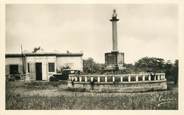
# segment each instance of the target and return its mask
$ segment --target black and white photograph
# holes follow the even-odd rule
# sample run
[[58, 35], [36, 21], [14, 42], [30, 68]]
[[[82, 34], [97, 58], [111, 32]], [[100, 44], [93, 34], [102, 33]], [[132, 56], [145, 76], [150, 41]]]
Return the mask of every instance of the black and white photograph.
[[5, 109], [8, 110], [178, 110], [179, 83], [178, 82], [179, 76], [178, 72], [179, 68], [178, 43], [178, 20], [179, 10], [177, 4], [148, 4], [143, 4], [6, 4], [5, 21], [6, 30], [5, 45]]

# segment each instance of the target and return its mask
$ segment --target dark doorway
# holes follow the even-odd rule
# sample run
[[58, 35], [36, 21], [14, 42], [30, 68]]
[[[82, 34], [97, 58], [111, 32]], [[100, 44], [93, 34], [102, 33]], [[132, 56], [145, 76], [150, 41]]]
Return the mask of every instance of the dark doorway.
[[18, 65], [10, 65], [10, 74], [19, 74], [18, 69]]
[[36, 80], [42, 80], [42, 63], [36, 63]]

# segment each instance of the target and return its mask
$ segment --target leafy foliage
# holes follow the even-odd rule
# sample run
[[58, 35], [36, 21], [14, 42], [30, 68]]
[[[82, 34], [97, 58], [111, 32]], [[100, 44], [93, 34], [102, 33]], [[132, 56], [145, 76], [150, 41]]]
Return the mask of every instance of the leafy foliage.
[[139, 60], [135, 63], [134, 67], [132, 66], [131, 68], [129, 67], [126, 68], [128, 69], [132, 69], [135, 72], [150, 72], [157, 73], [162, 72], [166, 73], [166, 77], [168, 81], [174, 81], [176, 85], [178, 81], [178, 60], [174, 60], [176, 61], [173, 63], [172, 62], [168, 60], [169, 61], [165, 61], [165, 60], [161, 58], [149, 57], [145, 57]]
[[71, 67], [67, 65], [66, 66], [62, 66], [57, 69], [57, 73], [61, 73], [66, 69], [71, 69]]
[[149, 58], [150, 57], [145, 57], [139, 60], [135, 63], [135, 67], [138, 71], [149, 72], [155, 72], [153, 73], [158, 72], [163, 72], [164, 64], [164, 59], [158, 58], [153, 58], [155, 57]]
[[178, 60], [174, 60], [176, 61], [173, 63], [172, 63], [169, 61], [165, 63], [164, 67], [164, 71], [166, 74], [167, 80], [172, 81], [174, 81], [176, 85], [178, 82]]
[[83, 69], [84, 73], [91, 73], [89, 74], [98, 73], [103, 73], [103, 71], [105, 67], [105, 65], [104, 64], [96, 63], [93, 58], [89, 58], [85, 60], [83, 60]]

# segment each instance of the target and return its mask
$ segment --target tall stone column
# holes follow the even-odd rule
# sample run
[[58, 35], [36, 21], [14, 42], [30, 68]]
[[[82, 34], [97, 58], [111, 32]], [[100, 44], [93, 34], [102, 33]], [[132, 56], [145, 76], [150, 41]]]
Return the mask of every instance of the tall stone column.
[[112, 43], [113, 51], [117, 51], [118, 50], [117, 46], [118, 48], [117, 35], [117, 22], [116, 21], [112, 21], [112, 36], [113, 40], [112, 38], [113, 45]]
[[118, 51], [118, 46], [117, 33], [117, 21], [119, 21], [119, 19], [117, 17], [116, 10], [113, 11], [112, 19], [109, 20], [112, 22], [112, 42], [113, 44], [112, 45], [113, 51]]

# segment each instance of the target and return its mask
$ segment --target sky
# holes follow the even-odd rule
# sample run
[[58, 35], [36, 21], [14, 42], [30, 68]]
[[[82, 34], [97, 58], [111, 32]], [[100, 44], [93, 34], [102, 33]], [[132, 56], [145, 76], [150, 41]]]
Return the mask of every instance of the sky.
[[36, 47], [40, 46], [46, 52], [57, 52], [66, 53], [67, 50], [73, 53], [83, 52], [83, 58], [86, 59], [91, 56], [96, 62], [103, 63], [105, 62], [104, 53], [112, 51], [112, 25], [109, 20], [112, 15], [113, 9], [116, 9], [119, 20], [117, 25], [118, 35], [118, 50], [125, 53], [125, 63], [134, 63], [139, 59], [146, 56], [151, 57], [157, 57], [173, 61], [178, 58], [178, 53], [177, 49], [178, 45], [178, 7], [174, 4], [82, 4], [13, 4], [8, 4], [6, 7], [6, 53], [21, 53], [21, 43], [24, 51], [31, 52]]

